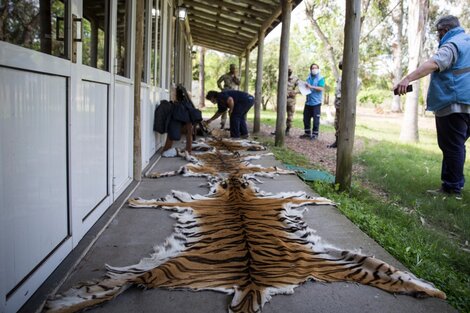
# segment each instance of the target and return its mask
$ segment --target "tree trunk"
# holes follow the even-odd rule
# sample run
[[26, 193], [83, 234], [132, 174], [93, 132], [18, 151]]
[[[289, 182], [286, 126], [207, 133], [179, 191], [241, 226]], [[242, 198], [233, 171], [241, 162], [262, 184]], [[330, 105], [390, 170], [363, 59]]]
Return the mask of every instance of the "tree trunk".
[[260, 122], [261, 112], [260, 112], [262, 97], [262, 88], [263, 66], [263, 58], [264, 42], [265, 32], [259, 29], [258, 36], [258, 47], [256, 79], [255, 94], [254, 122], [253, 127], [253, 133], [257, 134], [260, 130]]
[[[408, 44], [409, 54], [408, 72], [412, 72], [418, 67], [424, 40], [425, 24], [428, 16], [429, 4], [429, 0], [410, 0], [409, 3], [408, 14], [409, 18], [408, 25]], [[418, 80], [413, 83], [413, 92], [409, 93], [406, 98], [405, 109], [400, 136], [400, 140], [404, 142], [419, 142], [418, 123], [418, 104], [420, 88], [420, 81]]]
[[201, 47], [199, 49], [200, 56], [199, 61], [199, 87], [200, 91], [199, 104], [200, 109], [205, 107], [205, 48]]
[[339, 186], [340, 190], [350, 190], [352, 174], [352, 159], [355, 130], [357, 87], [357, 81], [359, 57], [359, 49], [361, 6], [361, 0], [351, 0], [346, 2], [346, 18], [344, 30], [345, 35], [344, 40], [343, 61], [341, 106], [339, 122], [339, 133], [337, 154], [336, 177], [336, 182]]
[[276, 130], [275, 141], [275, 146], [282, 147], [284, 144], [286, 112], [287, 100], [287, 92], [289, 49], [290, 26], [291, 18], [292, 4], [291, 0], [281, 0], [282, 10], [282, 26], [280, 44], [279, 70], [277, 102]]
[[248, 49], [246, 49], [245, 54], [245, 69], [244, 78], [245, 76], [244, 85], [244, 92], [249, 92], [249, 62], [250, 50]]
[[[394, 64], [394, 85], [398, 84], [401, 79], [402, 75], [402, 54], [403, 32], [403, 22], [404, 10], [403, 1], [400, 1], [399, 5], [392, 16], [393, 22], [395, 23], [397, 31], [396, 38], [395, 42], [392, 45], [392, 49]], [[391, 112], [401, 112], [401, 97], [397, 95], [394, 95], [391, 107]]]

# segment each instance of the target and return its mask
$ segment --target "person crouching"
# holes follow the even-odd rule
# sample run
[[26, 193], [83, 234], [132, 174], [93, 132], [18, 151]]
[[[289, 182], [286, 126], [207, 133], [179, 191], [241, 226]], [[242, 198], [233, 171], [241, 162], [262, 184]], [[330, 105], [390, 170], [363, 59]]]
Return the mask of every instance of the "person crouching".
[[228, 111], [230, 119], [230, 134], [232, 138], [248, 138], [248, 129], [246, 121], [246, 114], [254, 104], [254, 97], [248, 93], [236, 90], [228, 90], [220, 92], [214, 91], [209, 91], [206, 96], [206, 99], [217, 105], [217, 112], [209, 119], [205, 121], [208, 124], [221, 116], [224, 112]]

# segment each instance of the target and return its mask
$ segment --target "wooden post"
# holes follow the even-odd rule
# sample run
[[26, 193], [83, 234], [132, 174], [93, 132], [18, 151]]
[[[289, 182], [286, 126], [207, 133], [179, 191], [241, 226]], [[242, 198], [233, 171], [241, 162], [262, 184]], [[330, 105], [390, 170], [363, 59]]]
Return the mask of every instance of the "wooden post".
[[245, 73], [244, 90], [246, 92], [248, 92], [249, 86], [249, 60], [250, 50], [248, 49], [246, 49], [245, 56]]
[[279, 70], [278, 90], [277, 99], [276, 135], [275, 136], [275, 146], [284, 146], [284, 136], [286, 115], [287, 97], [288, 64], [288, 58], [290, 27], [292, 4], [291, 0], [281, 0], [282, 6], [282, 25], [280, 45]]
[[258, 133], [260, 130], [260, 119], [261, 111], [262, 89], [263, 63], [263, 59], [264, 41], [265, 31], [260, 29], [258, 33], [258, 47], [257, 66], [256, 79], [255, 96], [254, 119], [253, 133]]
[[344, 32], [344, 43], [343, 60], [341, 106], [339, 124], [339, 133], [337, 153], [336, 178], [336, 182], [339, 186], [340, 190], [350, 190], [351, 185], [352, 167], [352, 157], [355, 132], [356, 110], [357, 84], [360, 27], [361, 7], [361, 0], [346, 1], [346, 16]]
[[[238, 71], [240, 79], [241, 81], [242, 73], [242, 56], [240, 56], [239, 59]], [[236, 88], [237, 90], [241, 90], [241, 86], [237, 86]]]
[[143, 26], [144, 19], [143, 15], [144, 11], [144, 0], [137, 0], [136, 5], [136, 29], [135, 52], [134, 90], [134, 123], [133, 158], [133, 169], [134, 179], [141, 182], [142, 174], [142, 163], [141, 140], [141, 103], [140, 99], [141, 91], [141, 81], [143, 62], [143, 54], [144, 24]]

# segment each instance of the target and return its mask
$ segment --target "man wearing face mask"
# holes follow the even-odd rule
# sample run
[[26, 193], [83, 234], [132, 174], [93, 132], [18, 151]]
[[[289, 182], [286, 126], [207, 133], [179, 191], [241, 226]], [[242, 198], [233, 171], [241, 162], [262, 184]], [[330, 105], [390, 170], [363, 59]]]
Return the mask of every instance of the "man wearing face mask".
[[[287, 136], [289, 136], [289, 133], [292, 126], [292, 122], [295, 114], [296, 94], [298, 93], [296, 90], [299, 82], [299, 78], [297, 76], [293, 75], [293, 71], [291, 65], [289, 65], [288, 70], [287, 94], [287, 101], [286, 108], [287, 114], [285, 134]], [[275, 135], [275, 131], [270, 134]]]
[[427, 98], [427, 110], [435, 112], [435, 118], [438, 144], [443, 154], [441, 174], [441, 188], [437, 190], [427, 190], [431, 195], [451, 195], [457, 199], [461, 199], [461, 193], [465, 181], [463, 172], [466, 154], [465, 143], [470, 136], [470, 35], [466, 34], [455, 16], [446, 16], [439, 19], [436, 24], [439, 41], [439, 48], [437, 53], [411, 73], [404, 77], [394, 88], [399, 95], [405, 94], [407, 87], [411, 82], [431, 74], [431, 78]]
[[[314, 140], [318, 138], [319, 133], [319, 129], [321, 109], [321, 105], [325, 83], [324, 76], [323, 78], [320, 74], [319, 66], [315, 63], [310, 66], [310, 73], [306, 81], [306, 85], [311, 91], [311, 93], [307, 95], [303, 114], [304, 130], [304, 134], [299, 137]], [[311, 121], [313, 118], [313, 125], [311, 130]]]

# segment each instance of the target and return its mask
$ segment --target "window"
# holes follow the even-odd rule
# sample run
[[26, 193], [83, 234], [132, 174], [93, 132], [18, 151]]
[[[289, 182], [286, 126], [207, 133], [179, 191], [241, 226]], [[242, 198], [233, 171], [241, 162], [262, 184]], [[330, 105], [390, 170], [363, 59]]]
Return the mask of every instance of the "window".
[[65, 42], [67, 41], [66, 24], [67, 18], [66, 14], [69, 0], [0, 0], [0, 40], [37, 51], [64, 58], [68, 58], [68, 53]]
[[109, 70], [108, 61], [108, 42], [109, 0], [83, 0], [83, 33], [82, 38], [83, 44], [82, 63], [89, 66], [103, 70]]
[[148, 82], [147, 74], [148, 70], [147, 68], [148, 62], [147, 58], [148, 54], [147, 50], [148, 46], [148, 31], [147, 33], [148, 27], [148, 11], [149, 13], [148, 6], [148, 1], [145, 1], [144, 6], [144, 10], [143, 15], [144, 19], [143, 32], [144, 36], [143, 41], [143, 52], [142, 57], [143, 57], [142, 61], [143, 65], [142, 68], [141, 81], [144, 82]]
[[151, 82], [153, 86], [157, 86], [161, 87], [161, 59], [162, 25], [162, 4], [163, 0], [153, 0], [152, 19], [152, 31], [151, 70]]
[[126, 77], [130, 77], [130, 73], [129, 50], [129, 43], [130, 21], [130, 7], [130, 0], [117, 0], [117, 15], [116, 56], [116, 66], [117, 70], [115, 74]]
[[167, 74], [165, 78], [166, 84], [166, 88], [169, 89], [173, 81], [174, 83], [174, 68], [175, 70], [174, 56], [175, 50], [173, 46], [174, 44], [174, 33], [175, 35], [173, 24], [174, 26], [174, 21], [172, 7], [168, 2], [166, 11], [167, 17], [167, 33], [166, 48], [168, 52], [167, 55]]

